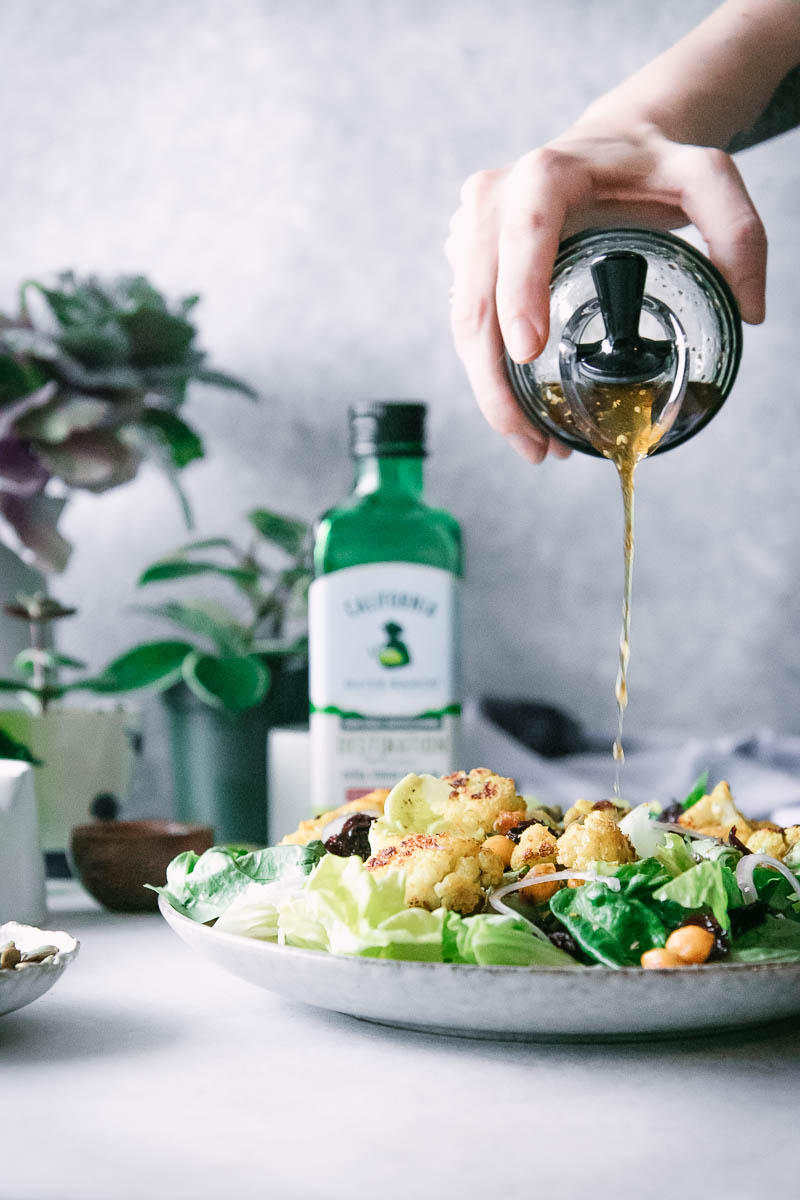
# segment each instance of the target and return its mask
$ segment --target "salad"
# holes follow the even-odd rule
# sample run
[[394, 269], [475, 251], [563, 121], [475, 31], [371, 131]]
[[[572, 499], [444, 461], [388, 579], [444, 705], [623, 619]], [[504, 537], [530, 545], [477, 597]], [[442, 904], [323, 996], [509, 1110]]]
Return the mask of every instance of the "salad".
[[518, 794], [514, 781], [483, 768], [444, 776], [408, 775], [390, 791], [377, 791], [301, 825], [278, 845], [256, 850], [227, 845], [178, 855], [168, 867], [166, 884], [156, 889], [184, 916], [227, 932], [283, 945], [337, 954], [450, 963], [546, 967], [669, 968], [705, 963], [800, 962], [800, 825], [783, 828], [770, 822], [747, 820], [737, 808], [725, 781], [710, 789], [705, 775], [682, 802], [663, 807], [654, 801], [630, 809], [619, 800], [578, 801], [565, 813]]

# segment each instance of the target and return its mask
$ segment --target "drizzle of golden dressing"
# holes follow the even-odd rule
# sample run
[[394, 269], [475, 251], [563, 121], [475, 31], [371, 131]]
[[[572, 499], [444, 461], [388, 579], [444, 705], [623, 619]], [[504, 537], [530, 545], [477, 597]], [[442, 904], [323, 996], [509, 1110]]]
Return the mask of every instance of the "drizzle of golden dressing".
[[[624, 516], [624, 584], [618, 668], [615, 691], [617, 707], [617, 735], [612, 751], [615, 764], [614, 794], [620, 796], [620, 769], [624, 759], [622, 740], [625, 709], [628, 702], [627, 674], [630, 655], [630, 636], [634, 539], [634, 476], [637, 465], [656, 449], [669, 428], [653, 418], [653, 412], [660, 413], [670, 391], [671, 383], [594, 383], [582, 386], [581, 395], [588, 420], [583, 420], [569, 409], [560, 384], [547, 384], [543, 390], [551, 419], [567, 432], [580, 435], [616, 465], [621, 484]], [[682, 416], [699, 415], [718, 402], [718, 391], [713, 384], [689, 383], [681, 409]]]

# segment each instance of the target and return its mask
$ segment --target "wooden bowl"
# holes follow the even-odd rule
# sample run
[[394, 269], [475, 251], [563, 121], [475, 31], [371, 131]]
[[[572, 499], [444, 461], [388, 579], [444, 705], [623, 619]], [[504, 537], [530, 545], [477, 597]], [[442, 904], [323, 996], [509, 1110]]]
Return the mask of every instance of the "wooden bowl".
[[157, 911], [158, 895], [143, 885], [147, 884], [160, 885], [164, 884], [167, 865], [178, 854], [191, 849], [200, 855], [214, 844], [213, 829], [207, 826], [183, 824], [166, 820], [143, 820], [139, 821], [103, 821], [74, 827], [71, 831], [69, 853], [72, 869], [88, 892], [105, 907], [113, 911], [126, 912]]

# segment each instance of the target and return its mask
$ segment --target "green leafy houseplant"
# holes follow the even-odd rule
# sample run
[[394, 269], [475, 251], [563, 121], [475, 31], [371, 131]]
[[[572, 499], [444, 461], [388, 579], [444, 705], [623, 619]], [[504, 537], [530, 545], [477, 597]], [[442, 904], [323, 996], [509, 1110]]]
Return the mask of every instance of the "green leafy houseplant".
[[204, 454], [201, 438], [179, 413], [192, 380], [256, 395], [244, 382], [207, 366], [205, 354], [196, 346], [196, 328], [188, 317], [199, 298], [193, 295], [172, 304], [143, 276], [81, 277], [66, 271], [52, 287], [30, 280], [21, 287], [19, 312], [14, 318], [0, 317], [0, 514], [6, 533], [46, 571], [63, 571], [72, 548], [56, 528], [69, 488], [99, 493], [132, 480], [145, 458], [157, 461], [175, 487], [190, 525], [189, 507], [179, 482], [179, 471]]
[[160, 690], [168, 717], [176, 815], [179, 819], [213, 825], [218, 841], [263, 844], [266, 838], [267, 792], [266, 736], [272, 727], [308, 719], [307, 636], [296, 636], [292, 629], [305, 624], [306, 594], [310, 580], [308, 528], [304, 522], [258, 509], [248, 515], [255, 537], [247, 549], [224, 537], [193, 542], [147, 568], [139, 580], [140, 587], [173, 582], [188, 585], [194, 580], [231, 589], [235, 606], [207, 598], [170, 600], [148, 606], [143, 611], [170, 622], [186, 635], [179, 640], [150, 642], [137, 646], [109, 664], [94, 687], [118, 693], [148, 688]]
[[[284, 659], [306, 659], [307, 636], [288, 637], [289, 624], [303, 617], [311, 573], [308, 561], [309, 529], [302, 521], [258, 509], [247, 515], [256, 536], [247, 548], [240, 547], [232, 538], [218, 537], [191, 542], [149, 566], [138, 579], [139, 586], [209, 577], [232, 584], [245, 604], [246, 615], [210, 599], [168, 600], [158, 604], [137, 606], [138, 611], [166, 620], [192, 636], [192, 640], [164, 640], [139, 644], [110, 663], [92, 685], [96, 690], [122, 692], [146, 688], [164, 690], [181, 681], [205, 704], [234, 713], [259, 705], [269, 691], [274, 664]], [[283, 560], [278, 566], [267, 564], [263, 554], [266, 545], [279, 552]]]

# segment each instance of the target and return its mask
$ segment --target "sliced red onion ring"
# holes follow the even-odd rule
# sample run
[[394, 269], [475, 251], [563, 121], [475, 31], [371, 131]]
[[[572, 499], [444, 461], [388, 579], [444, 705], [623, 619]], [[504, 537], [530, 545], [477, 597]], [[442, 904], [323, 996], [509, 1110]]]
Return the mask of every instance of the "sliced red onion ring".
[[754, 869], [760, 865], [770, 867], [777, 870], [787, 878], [796, 893], [800, 897], [800, 881], [783, 862], [773, 857], [760, 852], [752, 852], [739, 860], [735, 870], [736, 880], [746, 904], [751, 904], [757, 901], [758, 897], [757, 890], [754, 883]]
[[538, 875], [529, 874], [514, 882], [497, 889], [489, 897], [489, 903], [497, 912], [527, 921], [533, 931], [542, 939], [549, 941], [546, 934], [533, 922], [503, 902], [503, 897], [512, 892], [525, 888], [562, 880], [578, 879], [588, 882], [603, 882], [616, 892], [620, 890], [620, 881], [612, 876], [601, 875], [590, 871], [563, 870], [553, 873]]

